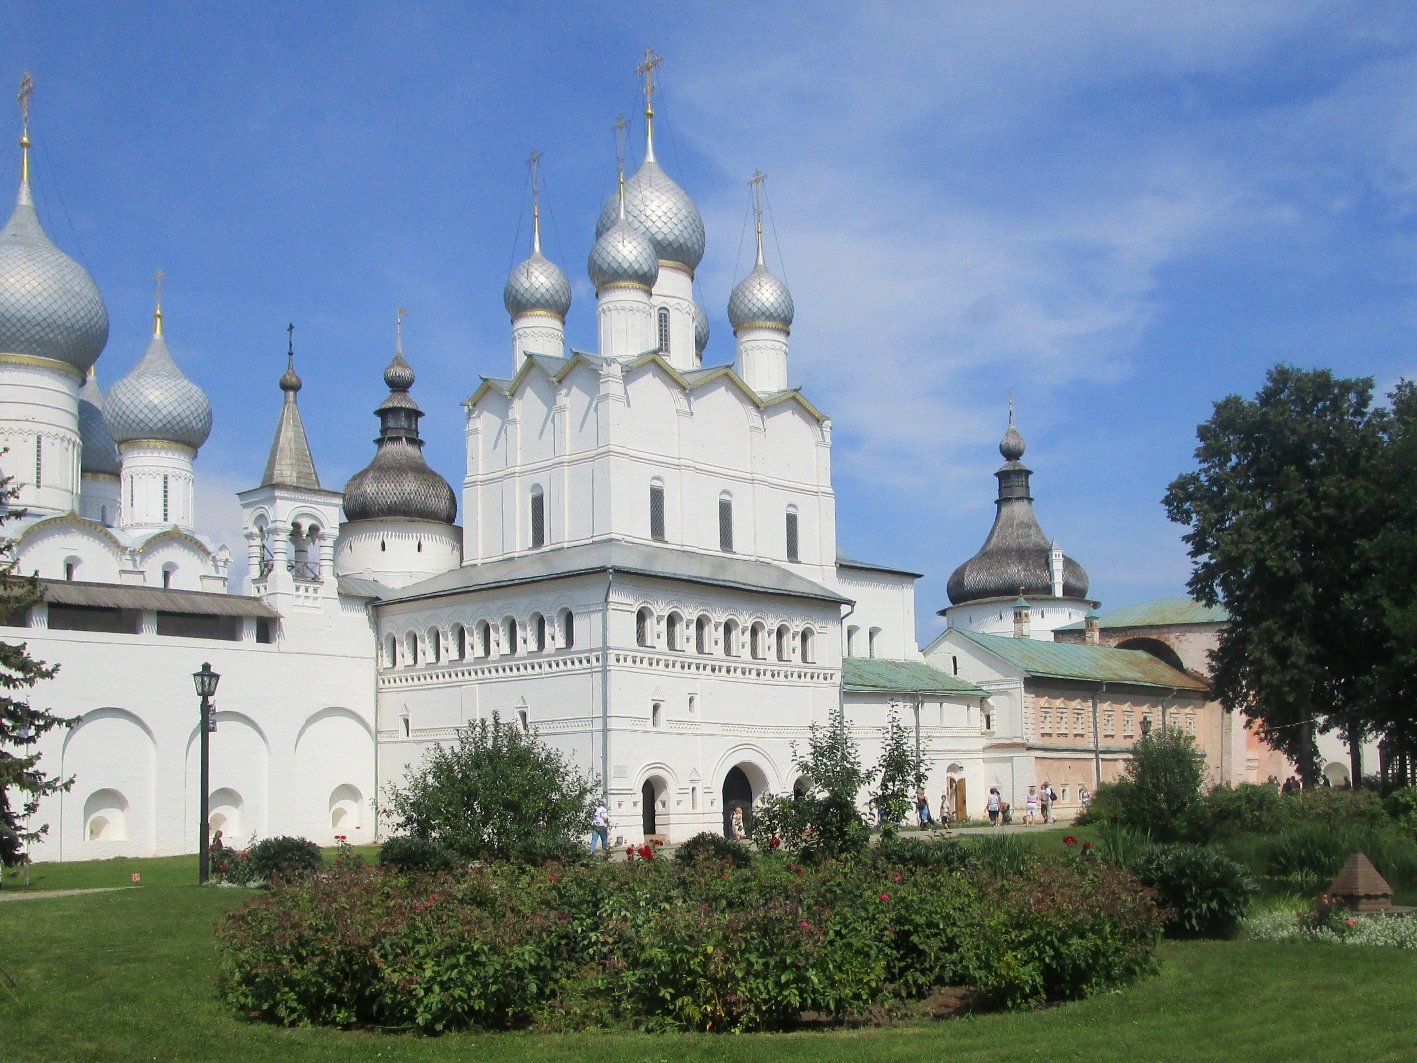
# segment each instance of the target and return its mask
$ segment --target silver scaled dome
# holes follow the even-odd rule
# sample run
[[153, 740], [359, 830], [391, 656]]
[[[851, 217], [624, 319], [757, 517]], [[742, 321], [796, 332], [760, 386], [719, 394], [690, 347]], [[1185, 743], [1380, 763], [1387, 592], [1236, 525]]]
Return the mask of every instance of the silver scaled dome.
[[632, 284], [651, 289], [658, 277], [659, 267], [655, 247], [649, 238], [622, 217], [618, 217], [612, 225], [599, 234], [590, 253], [587, 266], [589, 276], [597, 292], [606, 287], [617, 284]]
[[[651, 146], [644, 164], [625, 184], [625, 215], [631, 224], [649, 237], [653, 244], [657, 259], [679, 265], [692, 272], [703, 259], [706, 241], [704, 224], [697, 207], [690, 198], [664, 171], [653, 158]], [[619, 218], [618, 195], [612, 195], [603, 206], [596, 227], [597, 238], [609, 231]]]
[[0, 234], [0, 352], [33, 356], [62, 362], [84, 373], [94, 364], [106, 344], [109, 328], [108, 315], [102, 296], [87, 271], [53, 245], [40, 225], [27, 182], [22, 182], [14, 212]]
[[730, 323], [735, 331], [746, 326], [759, 326], [789, 331], [795, 312], [792, 298], [785, 284], [770, 272], [760, 260], [752, 271], [735, 286], [730, 296], [727, 309]]
[[537, 249], [525, 260], [514, 268], [509, 276], [504, 289], [504, 306], [512, 318], [528, 313], [539, 312], [550, 314], [564, 320], [572, 301], [571, 285], [565, 272], [547, 258]]
[[78, 408], [81, 445], [81, 472], [116, 476], [120, 475], [120, 461], [116, 445], [105, 426], [103, 414], [104, 396], [91, 369], [80, 392]]
[[693, 316], [694, 346], [696, 357], [701, 358], [705, 350], [710, 337], [710, 324], [707, 312], [701, 304], [695, 301], [692, 312]]
[[[1025, 450], [1024, 440], [1013, 424], [1011, 412], [1009, 426], [998, 447], [1006, 462], [995, 473], [999, 485], [995, 521], [981, 550], [954, 571], [948, 581], [947, 592], [952, 605], [992, 599], [1024, 597], [1044, 598], [1054, 596], [1051, 563], [1052, 545], [1039, 525], [1030, 492], [1031, 471], [1019, 461]], [[1062, 598], [1084, 599], [1089, 588], [1089, 576], [1079, 563], [1066, 555], [1063, 559]]]
[[347, 521], [386, 519], [410, 519], [452, 524], [456, 515], [456, 499], [448, 482], [428, 466], [422, 452], [423, 441], [418, 437], [418, 423], [423, 413], [408, 392], [414, 381], [414, 372], [399, 351], [385, 371], [384, 379], [391, 392], [376, 412], [380, 416], [381, 428], [376, 454], [369, 465], [351, 478], [345, 485], [343, 505]]
[[161, 310], [157, 310], [153, 337], [143, 357], [134, 369], [113, 384], [103, 402], [104, 422], [114, 441], [120, 444], [137, 440], [156, 440], [181, 444], [197, 450], [206, 442], [212, 427], [211, 403], [203, 390], [184, 375], [175, 363], [162, 334]]

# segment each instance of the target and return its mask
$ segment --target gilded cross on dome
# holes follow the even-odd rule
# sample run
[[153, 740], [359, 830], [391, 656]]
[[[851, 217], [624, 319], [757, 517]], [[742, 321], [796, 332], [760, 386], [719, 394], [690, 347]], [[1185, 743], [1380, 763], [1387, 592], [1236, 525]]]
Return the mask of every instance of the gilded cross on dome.
[[27, 127], [28, 117], [29, 101], [34, 89], [34, 81], [27, 71], [22, 77], [19, 93], [17, 98], [21, 108], [23, 124]]
[[654, 82], [655, 70], [662, 64], [662, 58], [647, 47], [645, 51], [645, 59], [637, 68], [637, 74], [643, 76], [645, 82], [644, 89], [646, 101], [646, 116], [653, 116], [653, 107], [652, 102], [654, 91]]
[[154, 274], [155, 291], [154, 331], [156, 335], [162, 335], [162, 285], [166, 273], [160, 268]]

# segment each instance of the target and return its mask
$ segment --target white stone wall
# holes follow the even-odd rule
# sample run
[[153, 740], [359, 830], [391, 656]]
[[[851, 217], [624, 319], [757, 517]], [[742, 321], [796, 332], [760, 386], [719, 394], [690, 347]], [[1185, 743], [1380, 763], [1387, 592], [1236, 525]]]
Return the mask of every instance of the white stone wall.
[[78, 394], [81, 383], [78, 372], [62, 364], [41, 359], [13, 356], [0, 359], [0, 447], [8, 451], [0, 456], [0, 474], [11, 478], [19, 493], [14, 504], [36, 518], [65, 513], [76, 508], [80, 481], [80, 439], [78, 431]]
[[74, 788], [43, 803], [34, 820], [50, 824], [49, 836], [31, 852], [39, 860], [81, 860], [123, 855], [162, 855], [196, 851], [198, 834], [199, 712], [191, 675], [207, 660], [222, 677], [216, 698], [218, 729], [211, 737], [212, 815], [224, 817], [227, 841], [242, 844], [251, 834], [296, 833], [328, 845], [339, 832], [356, 841], [374, 838], [373, 666], [367, 623], [355, 614], [328, 616], [306, 626], [299, 617], [285, 620], [281, 640], [274, 644], [139, 635], [0, 629], [0, 637], [23, 635], [37, 658], [61, 665], [59, 674], [33, 691], [32, 699], [60, 715], [81, 717], [73, 730], [52, 732], [40, 742], [43, 769], [55, 777], [74, 777]]

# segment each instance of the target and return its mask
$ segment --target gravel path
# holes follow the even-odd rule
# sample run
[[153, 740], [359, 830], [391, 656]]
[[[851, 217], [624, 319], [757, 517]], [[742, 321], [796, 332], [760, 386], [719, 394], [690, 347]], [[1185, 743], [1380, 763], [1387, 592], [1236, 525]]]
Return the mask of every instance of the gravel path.
[[120, 889], [128, 889], [134, 887], [103, 887], [95, 888], [48, 890], [0, 889], [0, 902], [38, 899], [79, 895], [114, 891]]

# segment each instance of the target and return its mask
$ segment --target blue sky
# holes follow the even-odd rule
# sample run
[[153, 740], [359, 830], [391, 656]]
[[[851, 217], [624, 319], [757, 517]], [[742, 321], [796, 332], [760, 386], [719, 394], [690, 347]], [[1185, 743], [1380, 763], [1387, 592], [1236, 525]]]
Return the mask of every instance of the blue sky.
[[[696, 283], [713, 322], [707, 363], [734, 357], [724, 308], [734, 280], [751, 268], [747, 179], [756, 167], [768, 173], [769, 262], [789, 283], [797, 306], [789, 376], [832, 416], [840, 544], [852, 555], [925, 572], [916, 598], [922, 639], [933, 636], [948, 574], [979, 547], [988, 531], [1008, 395], [1014, 393], [1043, 528], [1086, 567], [1104, 608], [1183, 591], [1189, 560], [1158, 502], [1171, 479], [1191, 466], [1195, 426], [1226, 393], [1252, 394], [1277, 360], [1375, 378], [1381, 390], [1417, 372], [1413, 343], [1417, 263], [1417, 9], [1405, 3], [713, 4], [103, 4], [10, 0], [0, 7], [0, 81], [33, 72], [34, 191], [49, 235], [90, 270], [107, 300], [113, 328], [98, 370], [105, 387], [133, 367], [150, 333], [153, 271], [164, 268], [167, 339], [186, 372], [212, 395], [217, 426], [199, 459], [201, 524], [241, 553], [235, 492], [259, 478], [278, 410], [287, 321], [295, 321], [301, 403], [322, 481], [336, 488], [368, 461], [399, 305], [432, 464], [456, 486], [463, 476], [461, 401], [483, 376], [509, 374], [509, 333], [500, 295], [509, 267], [527, 253], [529, 200], [525, 160], [533, 145], [544, 153], [546, 249], [576, 284], [568, 331], [573, 346], [594, 346], [594, 298], [583, 270], [599, 205], [614, 186], [613, 120], [634, 117], [629, 166], [640, 162], [642, 100], [634, 68], [647, 44], [664, 57], [656, 127], [660, 160], [702, 209], [710, 240]], [[0, 166], [0, 183], [18, 181], [18, 148]], [[20, 117], [12, 106], [0, 126], [14, 144]]]

